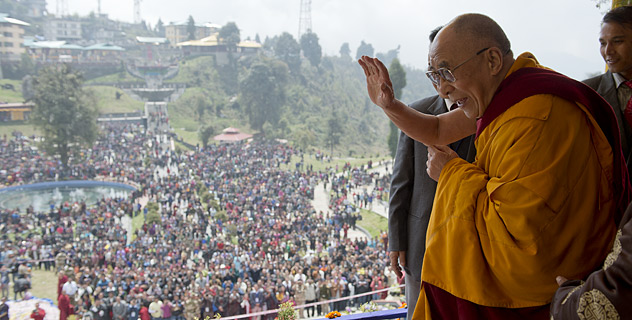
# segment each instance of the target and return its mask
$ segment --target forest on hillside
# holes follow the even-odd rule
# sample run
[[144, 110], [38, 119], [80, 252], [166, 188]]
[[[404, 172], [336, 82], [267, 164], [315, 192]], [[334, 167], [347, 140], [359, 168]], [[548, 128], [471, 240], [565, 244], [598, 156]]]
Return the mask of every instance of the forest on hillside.
[[[244, 131], [259, 132], [270, 138], [284, 139], [301, 148], [318, 150], [340, 156], [371, 156], [388, 154], [387, 137], [389, 132], [388, 120], [381, 110], [368, 99], [363, 71], [348, 51], [341, 50], [341, 56], [322, 56], [316, 63], [305, 55], [284, 54], [277, 43], [286, 41], [291, 48], [293, 40], [289, 34], [285, 34], [276, 39], [267, 39], [264, 53], [254, 56], [247, 56], [232, 60], [226, 65], [218, 65], [213, 56], [198, 57], [181, 61], [179, 75], [170, 81], [187, 83], [186, 93], [168, 107], [175, 131], [197, 132], [200, 144], [227, 126], [238, 126]], [[405, 67], [407, 82], [403, 90], [402, 101], [409, 102], [433, 94], [433, 90], [423, 71]], [[397, 50], [391, 50], [388, 57], [382, 54], [376, 54], [388, 63], [397, 57]]]
[[[183, 140], [194, 145], [212, 142], [212, 136], [220, 133], [226, 127], [237, 127], [245, 132], [263, 135], [268, 138], [284, 139], [301, 149], [331, 153], [336, 157], [389, 155], [389, 121], [380, 109], [369, 100], [366, 92], [364, 75], [356, 60], [360, 55], [377, 56], [388, 66], [398, 58], [399, 47], [384, 53], [375, 52], [371, 44], [363, 42], [353, 51], [346, 42], [340, 47], [339, 54], [334, 56], [323, 55], [317, 34], [309, 32], [297, 39], [287, 32], [261, 41], [257, 35], [255, 41], [262, 43], [262, 48], [256, 55], [239, 55], [235, 47], [241, 40], [237, 23], [229, 22], [219, 30], [219, 37], [229, 48], [229, 61], [217, 61], [214, 55], [184, 57], [181, 53], [175, 56], [163, 57], [165, 61], [175, 61], [180, 65], [177, 76], [166, 81], [186, 84], [187, 89], [179, 99], [169, 104], [169, 114], [172, 127]], [[142, 106], [116, 88], [117, 84], [134, 82], [140, 85], [144, 82], [125, 71], [125, 63], [142, 60], [145, 52], [136, 45], [126, 45], [125, 56], [117, 68], [108, 68], [110, 74], [103, 76], [103, 70], [94, 70], [80, 64], [72, 66], [83, 73], [86, 83], [97, 98], [100, 114], [139, 110]], [[401, 98], [406, 104], [435, 93], [423, 70], [403, 66], [406, 79]], [[36, 77], [43, 65], [34, 63], [28, 54], [23, 54], [20, 63], [2, 65], [4, 76], [18, 81], [29, 75]], [[129, 43], [133, 35], [164, 36], [164, 27], [161, 22], [153, 28], [144, 24], [118, 24]], [[82, 22], [83, 36], [88, 40], [97, 29], [113, 24], [107, 18], [92, 15], [85, 17], [69, 17]], [[165, 51], [173, 55], [177, 47], [170, 47]], [[192, 26], [196, 23], [190, 15], [189, 22]], [[6, 101], [21, 100], [7, 97]], [[26, 32], [39, 32], [35, 29]]]

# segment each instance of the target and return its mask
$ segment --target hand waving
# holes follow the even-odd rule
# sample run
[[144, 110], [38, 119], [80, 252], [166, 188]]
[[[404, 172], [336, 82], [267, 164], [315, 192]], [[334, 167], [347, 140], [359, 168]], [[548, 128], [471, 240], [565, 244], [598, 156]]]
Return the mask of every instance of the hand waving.
[[362, 56], [358, 61], [358, 62], [364, 70], [367, 82], [367, 88], [369, 96], [373, 103], [384, 109], [388, 107], [394, 100], [394, 93], [387, 68], [385, 67], [383, 63], [376, 58], [372, 58], [367, 56]]

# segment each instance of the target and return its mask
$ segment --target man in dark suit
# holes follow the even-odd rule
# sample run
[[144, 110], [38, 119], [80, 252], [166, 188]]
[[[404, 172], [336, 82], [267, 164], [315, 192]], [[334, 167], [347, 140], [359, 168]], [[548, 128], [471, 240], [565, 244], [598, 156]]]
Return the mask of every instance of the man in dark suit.
[[[551, 303], [551, 319], [585, 319], [587, 314], [598, 309], [592, 308], [597, 305], [604, 311], [603, 316], [609, 319], [630, 317], [632, 309], [630, 303], [632, 296], [630, 288], [630, 253], [632, 246], [630, 241], [632, 232], [632, 203], [628, 208], [620, 224], [611, 252], [604, 262], [604, 266], [581, 281], [558, 276], [556, 280], [560, 286]], [[631, 172], [632, 156], [632, 127], [626, 109], [632, 96], [632, 60], [632, 6], [616, 8], [608, 12], [603, 18], [600, 36], [600, 51], [609, 69], [605, 74], [583, 81], [594, 89], [613, 107], [619, 126], [623, 154], [626, 158], [628, 171]]]
[[[389, 256], [392, 270], [401, 278], [403, 266], [405, 272], [406, 294], [406, 301], [408, 308], [407, 318], [411, 319], [417, 302], [421, 287], [421, 270], [425, 248], [426, 232], [428, 225], [437, 183], [429, 177], [426, 171], [426, 162], [428, 158], [428, 150], [425, 145], [414, 140], [401, 131], [398, 143], [391, 182], [389, 206], [388, 232]], [[426, 114], [438, 115], [449, 111], [445, 100], [439, 96], [435, 95], [412, 103], [410, 107]], [[469, 137], [449, 145], [462, 158], [472, 163], [476, 154], [473, 137]], [[430, 32], [429, 39], [431, 43], [441, 27], [439, 27]]]
[[[405, 269], [406, 299], [408, 307], [408, 319], [411, 319], [419, 295], [421, 283], [421, 270], [425, 248], [425, 238], [437, 184], [426, 172], [426, 164], [428, 151], [425, 145], [410, 138], [402, 132], [400, 134], [391, 183], [389, 207], [389, 254], [392, 268], [401, 279], [402, 275], [400, 265]], [[436, 115], [444, 113], [448, 111], [445, 100], [438, 96], [433, 96], [412, 103], [410, 107], [424, 113]], [[474, 160], [475, 152], [472, 136], [449, 145], [459, 156], [470, 162]]]
[[608, 67], [608, 71], [601, 75], [583, 81], [598, 92], [613, 108], [618, 122], [621, 138], [622, 149], [628, 165], [628, 171], [632, 172], [632, 153], [632, 127], [630, 121], [632, 121], [632, 111], [628, 117], [625, 113], [626, 107], [632, 95], [632, 90], [626, 82], [632, 81], [632, 6], [615, 8], [607, 13], [602, 20], [602, 25], [600, 35], [600, 52]]

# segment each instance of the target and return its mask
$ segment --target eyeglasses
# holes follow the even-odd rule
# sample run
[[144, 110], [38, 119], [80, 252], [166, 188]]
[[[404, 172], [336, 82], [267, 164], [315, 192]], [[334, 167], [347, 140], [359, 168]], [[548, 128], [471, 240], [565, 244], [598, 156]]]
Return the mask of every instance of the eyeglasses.
[[451, 70], [447, 68], [440, 68], [434, 71], [430, 71], [426, 72], [426, 75], [434, 85], [439, 86], [440, 84], [440, 78], [448, 82], [455, 82], [456, 80], [455, 76], [453, 75], [453, 71], [487, 50], [491, 48], [489, 47], [477, 51], [475, 55], [472, 56], [456, 66]]

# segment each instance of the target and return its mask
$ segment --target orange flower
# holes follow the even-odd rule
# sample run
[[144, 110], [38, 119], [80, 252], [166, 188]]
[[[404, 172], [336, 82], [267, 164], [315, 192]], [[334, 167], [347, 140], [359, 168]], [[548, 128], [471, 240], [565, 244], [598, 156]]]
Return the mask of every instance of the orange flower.
[[340, 312], [336, 311], [331, 311], [333, 312], [328, 313], [325, 317], [329, 319], [333, 319], [339, 317], [341, 317], [342, 316]]

